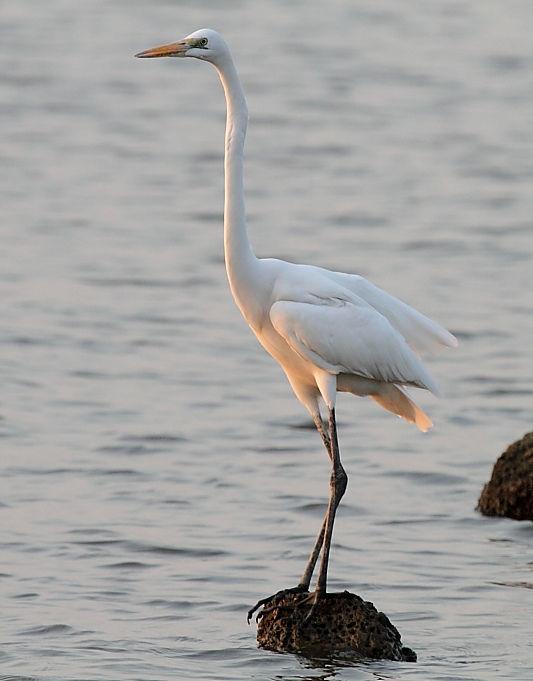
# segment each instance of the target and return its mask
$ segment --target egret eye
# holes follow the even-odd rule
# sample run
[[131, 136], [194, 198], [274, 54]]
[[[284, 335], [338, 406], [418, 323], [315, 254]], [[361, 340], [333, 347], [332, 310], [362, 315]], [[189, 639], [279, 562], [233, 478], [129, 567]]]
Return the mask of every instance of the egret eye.
[[200, 47], [206, 47], [208, 43], [208, 38], [204, 37], [200, 39], [199, 38], [198, 45]]

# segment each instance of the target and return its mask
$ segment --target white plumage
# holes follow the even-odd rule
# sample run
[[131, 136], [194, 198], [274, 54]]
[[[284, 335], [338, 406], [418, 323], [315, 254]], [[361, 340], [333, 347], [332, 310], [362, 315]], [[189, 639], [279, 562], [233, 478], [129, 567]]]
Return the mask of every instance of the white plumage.
[[[282, 366], [297, 397], [311, 413], [332, 463], [328, 512], [297, 589], [307, 591], [318, 557], [323, 554], [308, 620], [325, 593], [328, 562], [335, 514], [346, 487], [347, 477], [340, 461], [335, 418], [335, 399], [338, 391], [371, 397], [384, 408], [415, 424], [424, 432], [433, 424], [406, 393], [405, 386], [416, 386], [438, 394], [437, 386], [419, 359], [421, 353], [435, 353], [444, 347], [457, 345], [456, 339], [441, 326], [359, 276], [272, 259], [257, 259], [252, 250], [247, 233], [243, 184], [243, 154], [248, 118], [245, 97], [227, 45], [217, 32], [203, 28], [180, 41], [141, 52], [138, 57], [192, 57], [211, 62], [219, 73], [226, 97], [227, 115], [225, 154], [225, 184], [224, 239], [227, 274], [235, 301], [262, 345]], [[323, 401], [327, 407], [327, 423], [321, 415], [320, 406]], [[250, 612], [248, 617], [268, 600], [263, 599]]]

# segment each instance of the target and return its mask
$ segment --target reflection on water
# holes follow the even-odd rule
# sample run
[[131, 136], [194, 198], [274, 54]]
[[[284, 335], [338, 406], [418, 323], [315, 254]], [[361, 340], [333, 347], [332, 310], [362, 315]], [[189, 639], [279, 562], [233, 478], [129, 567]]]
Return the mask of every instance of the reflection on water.
[[[94, 3], [73, 6], [63, 0], [3, 2], [0, 29], [4, 74], [0, 80], [0, 123], [2, 132], [1, 365], [3, 653], [4, 678], [67, 679], [377, 679], [529, 679], [532, 662], [529, 628], [533, 534], [530, 524], [480, 517], [473, 508], [499, 452], [531, 428], [531, 315], [533, 55], [529, 31], [533, 11], [528, 4], [347, 2], [179, 3]], [[340, 396], [340, 444], [350, 483], [335, 529], [330, 588], [353, 590], [385, 611], [420, 658], [416, 665], [329, 660], [308, 661], [258, 650], [244, 616], [250, 603], [299, 578], [326, 506], [330, 465], [279, 367], [259, 348], [231, 300], [223, 268], [221, 231], [223, 99], [214, 71], [205, 64], [173, 61], [139, 62], [132, 58], [142, 48], [181, 37], [206, 24], [223, 32], [231, 45], [248, 94], [251, 116], [246, 173], [251, 236], [258, 253], [360, 273], [448, 327], [462, 341], [459, 349], [427, 362], [445, 397], [416, 396], [437, 425], [425, 436], [366, 401]]]

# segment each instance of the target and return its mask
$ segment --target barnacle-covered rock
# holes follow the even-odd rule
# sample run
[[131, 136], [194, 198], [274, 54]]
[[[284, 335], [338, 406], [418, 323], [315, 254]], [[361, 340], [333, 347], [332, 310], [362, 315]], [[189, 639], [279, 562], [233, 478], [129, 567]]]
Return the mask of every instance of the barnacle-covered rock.
[[518, 520], [533, 520], [533, 432], [529, 432], [521, 439], [510, 445], [495, 463], [490, 481], [484, 487], [478, 502], [478, 508], [484, 515], [509, 517]]
[[410, 649], [402, 646], [400, 634], [385, 615], [377, 610], [372, 603], [365, 601], [357, 595], [346, 591], [339, 593], [331, 593], [321, 600], [310, 621], [300, 628], [299, 626], [310, 611], [309, 593], [286, 593], [278, 602], [272, 601], [266, 603], [258, 618], [257, 640], [261, 647], [278, 651], [297, 653], [312, 656], [342, 652], [352, 652], [367, 658], [403, 661], [416, 661], [416, 654]]

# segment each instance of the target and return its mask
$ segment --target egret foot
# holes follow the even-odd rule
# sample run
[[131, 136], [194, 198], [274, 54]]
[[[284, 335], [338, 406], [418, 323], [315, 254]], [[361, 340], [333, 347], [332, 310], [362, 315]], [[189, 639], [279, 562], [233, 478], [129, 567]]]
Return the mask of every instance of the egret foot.
[[311, 607], [308, 613], [302, 621], [298, 625], [298, 631], [301, 632], [309, 623], [311, 621], [317, 610], [320, 602], [329, 596], [326, 592], [321, 594], [316, 591], [312, 594], [305, 600], [300, 601], [295, 607], [303, 605], [311, 604]]
[[[287, 595], [294, 594], [309, 593], [307, 586], [298, 586], [281, 590], [271, 596], [259, 600], [247, 613], [247, 621], [249, 625], [252, 618], [253, 614], [261, 608], [263, 609], [259, 611], [256, 617], [256, 623], [268, 612], [271, 612], [277, 608], [279, 604]], [[268, 608], [264, 608], [268, 604]]]
[[272, 650], [302, 654], [310, 657], [339, 652], [351, 652], [358, 657], [404, 661], [416, 661], [416, 653], [402, 645], [400, 634], [384, 614], [379, 612], [372, 604], [349, 592], [329, 593], [317, 599], [313, 593], [290, 590], [278, 599], [278, 593], [272, 598], [272, 606], [267, 599], [259, 618], [257, 639], [260, 646]]

